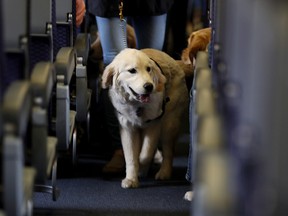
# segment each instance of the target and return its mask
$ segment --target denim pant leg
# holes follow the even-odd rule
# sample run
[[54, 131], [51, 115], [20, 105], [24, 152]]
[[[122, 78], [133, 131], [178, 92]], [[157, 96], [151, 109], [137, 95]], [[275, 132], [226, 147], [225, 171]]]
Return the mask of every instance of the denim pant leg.
[[153, 48], [158, 50], [162, 50], [164, 44], [166, 32], [166, 26], [167, 14], [161, 14], [163, 15], [153, 16], [141, 16], [131, 17], [130, 16], [133, 27], [134, 27], [137, 41], [137, 48], [140, 49], [149, 48]]
[[120, 21], [119, 17], [105, 18], [96, 16], [96, 20], [102, 48], [103, 52], [103, 61], [104, 65], [107, 65], [111, 63], [114, 58], [119, 52], [127, 47], [126, 25], [126, 21]]

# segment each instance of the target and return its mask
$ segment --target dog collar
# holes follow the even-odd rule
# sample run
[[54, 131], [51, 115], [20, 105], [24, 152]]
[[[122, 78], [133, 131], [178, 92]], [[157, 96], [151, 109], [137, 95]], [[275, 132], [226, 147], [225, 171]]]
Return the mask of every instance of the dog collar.
[[158, 62], [154, 60], [154, 59], [150, 57], [150, 58], [157, 66], [160, 70], [163, 75], [164, 75], [163, 71], [161, 67], [158, 63]]
[[[161, 114], [157, 117], [153, 119], [146, 120], [145, 122], [148, 123], [152, 121], [158, 120], [162, 118], [162, 117], [165, 113], [166, 108], [166, 104], [171, 100], [169, 99], [171, 98], [167, 97], [163, 100], [162, 105], [162, 110]], [[140, 116], [142, 115], [144, 110], [143, 107], [138, 107], [138, 109], [136, 110], [136, 114], [138, 117], [142, 117]], [[120, 115], [123, 115], [119, 110], [115, 109]]]
[[[148, 123], [152, 121], [161, 119], [162, 117], [165, 113], [165, 109], [166, 105], [170, 100], [170, 99], [168, 96], [163, 100], [162, 105], [162, 113], [157, 117], [155, 119], [147, 120], [146, 123]], [[163, 75], [164, 75], [163, 71], [161, 67], [158, 63], [158, 62], [154, 60], [154, 59], [150, 57], [151, 60], [154, 61], [154, 62], [160, 70]]]
[[146, 123], [150, 123], [149, 122], [161, 119], [162, 117], [165, 113], [166, 104], [171, 100], [169, 99], [171, 98], [167, 97], [163, 100], [162, 107], [162, 113], [157, 117], [155, 119], [147, 120]]

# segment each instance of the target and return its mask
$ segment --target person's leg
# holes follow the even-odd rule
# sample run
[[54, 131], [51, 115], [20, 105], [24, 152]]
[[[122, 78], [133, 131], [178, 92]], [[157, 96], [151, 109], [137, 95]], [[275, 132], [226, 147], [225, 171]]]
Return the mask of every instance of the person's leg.
[[[122, 50], [127, 47], [126, 34], [126, 23], [119, 20], [119, 18], [108, 18], [96, 17], [97, 24], [103, 52], [103, 61], [104, 67], [111, 63], [115, 56]], [[104, 166], [103, 171], [105, 173], [116, 173], [121, 172], [125, 170], [125, 162], [124, 158], [119, 130], [119, 123], [117, 118], [115, 112], [114, 108], [109, 98], [107, 89], [102, 89], [100, 97], [102, 102], [104, 106], [104, 111], [107, 128], [114, 151], [114, 153], [110, 161]]]
[[133, 26], [135, 30], [137, 41], [137, 48], [139, 49], [148, 48], [152, 48], [160, 50], [162, 51], [165, 38], [166, 30], [166, 22], [167, 14], [162, 14], [164, 15], [157, 16], [137, 17], [133, 17], [132, 22]]
[[111, 62], [118, 53], [122, 50], [127, 47], [126, 25], [126, 22], [122, 21], [118, 18], [117, 17], [113, 18], [109, 18], [97, 17], [96, 15], [96, 20], [99, 34], [100, 36], [101, 44], [103, 52], [103, 62], [105, 66], [111, 63]]
[[[175, 1], [168, 15], [168, 24], [167, 28], [169, 28], [168, 35], [167, 33], [168, 38], [170, 38], [169, 42], [170, 42], [170, 54], [174, 59], [180, 60], [183, 49], [185, 49], [187, 45], [187, 36], [186, 32], [187, 18], [187, 10], [188, 0], [182, 0], [180, 1]], [[183, 13], [178, 14], [180, 10]]]

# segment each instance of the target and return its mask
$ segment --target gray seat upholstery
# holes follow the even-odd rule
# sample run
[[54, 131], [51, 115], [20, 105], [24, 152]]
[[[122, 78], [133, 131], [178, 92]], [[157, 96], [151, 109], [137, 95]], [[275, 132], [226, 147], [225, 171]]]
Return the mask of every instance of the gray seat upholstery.
[[[53, 116], [55, 120], [52, 127], [53, 133], [58, 138], [57, 150], [58, 154], [61, 150], [61, 153], [66, 152], [70, 147], [70, 142], [76, 144], [76, 140], [74, 141], [71, 137], [75, 130], [75, 125], [76, 111], [70, 110], [70, 89], [69, 85], [76, 65], [76, 55], [72, 52], [74, 51], [61, 46], [57, 50], [58, 45], [55, 39], [58, 34], [56, 26], [56, 19], [55, 8], [56, 0], [32, 0], [31, 15], [31, 37], [32, 39], [30, 47], [34, 47], [30, 51], [30, 55], [37, 58], [33, 62], [34, 66], [40, 61], [49, 61], [55, 65], [56, 73], [56, 86], [54, 90], [56, 93], [56, 97], [55, 112]], [[49, 56], [41, 55], [44, 53], [49, 54]], [[43, 37], [46, 37], [50, 40], [44, 40]], [[36, 45], [32, 43], [36, 41]], [[43, 51], [39, 51], [40, 48]], [[43, 48], [47, 47], [47, 49]]]
[[[31, 82], [33, 97], [32, 124], [32, 164], [36, 167], [37, 171], [36, 182], [35, 190], [41, 192], [47, 192], [51, 193], [54, 201], [58, 198], [59, 194], [59, 189], [56, 188], [57, 157], [57, 147], [58, 139], [53, 136], [49, 136], [48, 131], [48, 110], [49, 104], [53, 90], [53, 88], [56, 82], [56, 76], [53, 64], [49, 62], [38, 62], [35, 66], [32, 72], [31, 77]], [[52, 180], [51, 185], [47, 185], [47, 180], [51, 174]]]
[[61, 151], [67, 151], [70, 147], [70, 143], [72, 148], [72, 162], [75, 163], [76, 161], [76, 151], [75, 153], [76, 145], [76, 129], [75, 127], [76, 111], [70, 109], [70, 90], [69, 86], [71, 79], [76, 67], [76, 59], [77, 59], [75, 50], [71, 47], [62, 47], [58, 52], [54, 63], [56, 71], [57, 80], [56, 95], [57, 99], [56, 124], [56, 133], [59, 143], [57, 148]]
[[[1, 114], [3, 118], [1, 127], [3, 132], [2, 149], [3, 193], [4, 215], [13, 216], [32, 215], [32, 208], [33, 204], [32, 197], [36, 172], [35, 168], [25, 164], [27, 157], [24, 150], [30, 144], [26, 139], [29, 119], [31, 111], [31, 95], [29, 82], [25, 81], [18, 81], [21, 79], [28, 78], [28, 39], [27, 35], [29, 34], [28, 27], [28, 6], [26, 0], [3, 0], [0, 8], [3, 20], [3, 31], [0, 32], [2, 34], [5, 66], [2, 69], [1, 83], [3, 98], [3, 104]], [[17, 19], [14, 18], [17, 13]]]
[[[71, 0], [63, 0], [61, 1], [56, 1], [56, 20], [58, 33], [55, 39], [55, 43], [58, 43], [58, 50], [61, 45], [67, 46], [74, 47], [77, 54], [76, 77], [76, 83], [75, 90], [76, 94], [73, 102], [76, 106], [75, 109], [77, 113], [76, 117], [77, 125], [82, 127], [84, 126], [89, 136], [90, 107], [92, 91], [88, 88], [87, 73], [87, 63], [90, 47], [90, 34], [86, 33], [76, 33], [76, 29], [75, 18], [76, 16], [74, 7], [76, 3]], [[67, 35], [64, 37], [65, 33]]]
[[31, 109], [31, 95], [29, 82], [25, 81], [14, 81], [9, 87], [5, 93], [4, 97], [2, 113], [3, 117], [3, 182], [4, 206], [5, 214], [9, 216], [16, 215], [14, 216], [31, 215], [32, 211], [32, 198], [36, 171], [34, 167], [30, 166], [25, 166], [25, 158], [24, 151], [26, 142], [25, 141]]
[[29, 52], [30, 58], [30, 74], [36, 63], [42, 61], [48, 61], [53, 62], [54, 53], [53, 52], [53, 35], [56, 29], [53, 23], [54, 22], [52, 14], [52, 6], [53, 0], [31, 0], [30, 25], [30, 43], [29, 48], [30, 48]]

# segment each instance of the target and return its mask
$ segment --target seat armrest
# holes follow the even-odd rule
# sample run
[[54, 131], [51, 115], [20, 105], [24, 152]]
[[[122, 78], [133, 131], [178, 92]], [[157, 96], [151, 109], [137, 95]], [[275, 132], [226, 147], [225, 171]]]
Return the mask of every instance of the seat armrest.
[[[56, 74], [53, 63], [47, 62], [38, 62], [33, 69], [31, 76], [31, 83], [32, 93], [34, 98], [34, 103], [37, 102], [35, 103], [43, 108], [45, 108], [48, 106], [54, 85], [56, 81]], [[36, 98], [38, 100], [36, 101], [35, 100]]]
[[56, 71], [57, 78], [58, 80], [58, 76], [62, 76], [64, 80], [64, 84], [67, 85], [69, 84], [74, 71], [76, 67], [77, 59], [77, 55], [75, 49], [71, 47], [62, 47], [58, 52], [56, 58], [55, 63], [54, 63]]
[[30, 83], [27, 81], [15, 81], [9, 86], [5, 95], [4, 94], [3, 109], [2, 108], [3, 116], [3, 123], [5, 132], [13, 133], [20, 136], [24, 135], [27, 129], [27, 123], [30, 116], [31, 106], [31, 100]]

